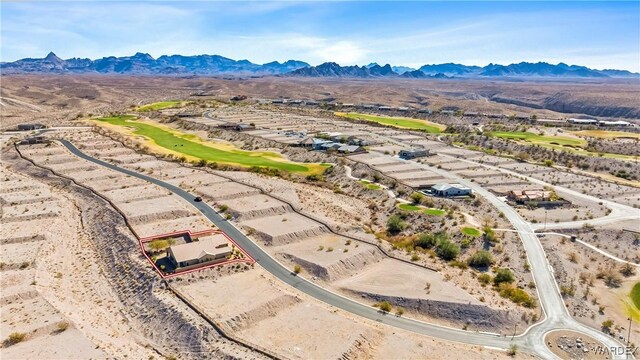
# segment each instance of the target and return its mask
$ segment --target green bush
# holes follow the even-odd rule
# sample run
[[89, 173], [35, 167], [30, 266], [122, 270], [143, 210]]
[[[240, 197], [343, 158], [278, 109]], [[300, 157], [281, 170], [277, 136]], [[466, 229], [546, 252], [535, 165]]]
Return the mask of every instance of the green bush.
[[534, 300], [530, 296], [527, 292], [510, 284], [502, 283], [499, 287], [499, 293], [501, 297], [507, 298], [514, 302], [514, 303], [519, 304], [528, 308], [534, 308], [536, 304]]
[[443, 238], [438, 241], [436, 252], [439, 257], [445, 260], [454, 260], [458, 256], [460, 251], [460, 247], [446, 238]]
[[393, 215], [388, 219], [387, 224], [387, 229], [390, 234], [395, 234], [399, 233], [405, 229], [406, 227], [406, 223], [397, 215]]
[[423, 248], [424, 249], [429, 249], [436, 245], [438, 241], [438, 238], [439, 234], [423, 233], [422, 232], [414, 242], [414, 246]]
[[485, 250], [480, 250], [473, 254], [469, 261], [469, 265], [475, 267], [487, 267], [493, 264], [494, 260], [492, 255], [489, 251]]
[[501, 268], [496, 271], [496, 274], [494, 278], [494, 282], [496, 285], [500, 285], [502, 283], [512, 283], [515, 279], [514, 275], [513, 274], [509, 269], [505, 268]]
[[390, 312], [392, 308], [391, 304], [387, 301], [382, 301], [382, 302], [378, 304], [379, 309], [382, 311], [386, 312]]
[[484, 273], [478, 276], [478, 278], [479, 282], [484, 286], [485, 286], [490, 283], [493, 279], [492, 279], [491, 275], [487, 274], [488, 273]]

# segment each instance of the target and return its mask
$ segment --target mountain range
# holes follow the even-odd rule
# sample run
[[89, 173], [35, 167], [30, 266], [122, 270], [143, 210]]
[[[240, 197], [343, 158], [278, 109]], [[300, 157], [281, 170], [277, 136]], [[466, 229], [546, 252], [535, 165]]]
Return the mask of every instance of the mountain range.
[[44, 59], [27, 58], [7, 63], [0, 63], [0, 68], [3, 74], [16, 73], [95, 73], [145, 75], [149, 74], [170, 75], [188, 75], [192, 74], [205, 75], [234, 74], [244, 75], [249, 74], [265, 75], [286, 73], [301, 68], [311, 66], [303, 61], [290, 60], [282, 63], [275, 61], [260, 65], [246, 60], [235, 60], [217, 55], [203, 55], [191, 56], [173, 55], [169, 56], [165, 55], [155, 59], [149, 54], [139, 52], [132, 56], [124, 57], [116, 57], [112, 56], [94, 60], [83, 58], [73, 58], [65, 60], [61, 59], [51, 51]]
[[332, 61], [316, 66], [297, 69], [287, 74], [293, 76], [318, 77], [388, 77], [411, 78], [439, 78], [464, 77], [468, 78], [477, 77], [544, 77], [587, 78], [607, 78], [611, 77], [620, 78], [631, 77], [638, 78], [640, 74], [622, 70], [597, 70], [575, 65], [569, 65], [562, 63], [555, 65], [544, 62], [533, 63], [525, 62], [507, 65], [490, 64], [484, 67], [476, 66], [470, 66], [452, 63], [425, 65], [417, 69], [400, 66], [381, 66], [376, 63], [372, 63], [362, 67], [356, 66], [340, 66]]
[[289, 60], [282, 63], [276, 61], [263, 64], [256, 64], [246, 60], [235, 60], [217, 55], [207, 55], [185, 56], [181, 55], [161, 56], [155, 59], [148, 54], [139, 52], [132, 56], [120, 57], [111, 56], [93, 60], [86, 58], [72, 58], [63, 60], [51, 52], [44, 58], [27, 58], [11, 62], [0, 63], [1, 74], [28, 73], [51, 73], [55, 74], [74, 73], [94, 73], [144, 75], [224, 75], [228, 74], [241, 75], [276, 75], [310, 77], [390, 78], [436, 78], [513, 77], [617, 78], [633, 77], [638, 78], [640, 74], [627, 71], [610, 69], [600, 70], [591, 69], [586, 67], [561, 63], [555, 65], [544, 62], [532, 63], [528, 62], [506, 65], [490, 64], [484, 67], [463, 65], [452, 63], [425, 65], [417, 69], [403, 66], [380, 65], [374, 62], [364, 66], [342, 66], [334, 62], [327, 62], [314, 67], [303, 61]]

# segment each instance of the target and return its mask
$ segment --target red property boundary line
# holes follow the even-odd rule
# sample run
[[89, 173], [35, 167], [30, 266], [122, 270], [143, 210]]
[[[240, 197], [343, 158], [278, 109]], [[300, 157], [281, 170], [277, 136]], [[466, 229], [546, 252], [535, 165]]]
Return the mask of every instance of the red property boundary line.
[[[250, 255], [223, 231], [211, 229], [212, 230], [207, 230], [192, 232], [189, 230], [183, 230], [141, 238], [136, 235], [138, 238], [141, 251], [144, 256], [152, 265], [155, 270], [163, 279], [167, 279], [182, 275], [204, 270], [218, 266], [221, 266], [236, 263], [240, 263], [255, 264], [255, 259]], [[238, 259], [228, 260], [223, 262], [211, 264], [181, 272], [179, 272], [168, 274], [161, 270], [149, 256], [144, 248], [144, 243], [159, 239], [161, 239], [183, 235], [189, 235], [190, 238], [196, 238], [198, 237], [213, 234], [221, 234], [239, 250], [245, 257], [245, 259]]]

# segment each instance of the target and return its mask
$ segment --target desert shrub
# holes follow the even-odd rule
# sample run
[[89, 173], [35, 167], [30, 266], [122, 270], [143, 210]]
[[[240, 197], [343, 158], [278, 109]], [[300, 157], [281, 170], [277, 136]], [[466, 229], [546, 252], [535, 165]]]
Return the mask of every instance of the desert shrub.
[[501, 297], [507, 298], [514, 302], [514, 303], [519, 304], [528, 308], [535, 308], [535, 302], [531, 296], [525, 291], [510, 284], [502, 283], [499, 287], [499, 293]]
[[470, 266], [479, 267], [487, 267], [493, 264], [494, 260], [492, 255], [489, 251], [485, 250], [479, 250], [470, 258], [469, 263]]
[[412, 253], [411, 260], [412, 261], [416, 261], [420, 260], [420, 256], [418, 254], [414, 253], [413, 255]]
[[421, 233], [418, 237], [414, 242], [414, 246], [419, 247], [425, 249], [429, 249], [436, 245], [438, 241], [439, 238], [446, 235], [439, 233], [434, 234], [430, 233]]
[[14, 332], [9, 335], [6, 341], [9, 344], [16, 344], [21, 342], [25, 340], [27, 336], [25, 333]]
[[386, 312], [390, 312], [392, 308], [391, 304], [387, 301], [382, 301], [382, 302], [378, 304], [379, 309], [382, 311]]
[[68, 329], [69, 325], [69, 323], [65, 321], [62, 321], [57, 324], [57, 329], [59, 332], [63, 332]]
[[438, 241], [436, 252], [438, 256], [445, 260], [454, 260], [458, 255], [460, 251], [460, 247], [446, 238], [443, 238]]
[[424, 197], [424, 195], [418, 192], [415, 192], [411, 194], [410, 199], [412, 200], [413, 204], [417, 204], [421, 203], [421, 202]]
[[507, 351], [507, 355], [513, 357], [517, 354], [517, 350], [518, 348], [516, 344], [511, 344], [508, 350]]
[[635, 275], [636, 273], [634, 266], [629, 263], [626, 263], [621, 267], [620, 272], [623, 276], [628, 277]]
[[480, 275], [479, 274], [478, 279], [481, 284], [481, 285], [485, 286], [491, 282], [492, 282], [493, 279], [492, 279], [491, 275], [487, 274], [488, 273], [484, 273]]
[[402, 231], [406, 228], [406, 223], [397, 215], [393, 215], [388, 219], [387, 224], [387, 231], [391, 234], [396, 234]]
[[496, 271], [496, 274], [494, 278], [494, 284], [499, 285], [502, 283], [512, 283], [515, 279], [514, 274], [507, 268], [501, 268]]
[[601, 325], [604, 332], [609, 333], [614, 324], [613, 320], [609, 319], [603, 321]]
[[300, 265], [296, 264], [294, 267], [294, 272], [295, 274], [299, 274], [301, 271], [302, 270]]

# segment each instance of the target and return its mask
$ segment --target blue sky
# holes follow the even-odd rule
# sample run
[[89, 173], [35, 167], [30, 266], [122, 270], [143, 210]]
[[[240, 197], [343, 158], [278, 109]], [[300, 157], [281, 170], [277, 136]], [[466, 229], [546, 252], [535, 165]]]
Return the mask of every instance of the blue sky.
[[640, 2], [562, 2], [558, 1], [536, 2], [355, 2], [293, 2], [150, 2], [97, 1], [93, 2], [1, 2], [1, 31], [0, 59], [5, 62], [27, 57], [43, 57], [51, 50], [62, 58], [79, 57], [127, 56], [139, 51], [149, 53], [155, 57], [165, 54], [217, 54], [236, 59], [247, 59], [257, 63], [294, 59], [306, 61], [314, 65], [327, 61], [335, 61], [343, 65], [374, 62], [417, 67], [424, 64], [455, 62], [471, 65], [502, 64], [524, 61], [564, 62], [598, 68], [614, 68], [640, 71]]

